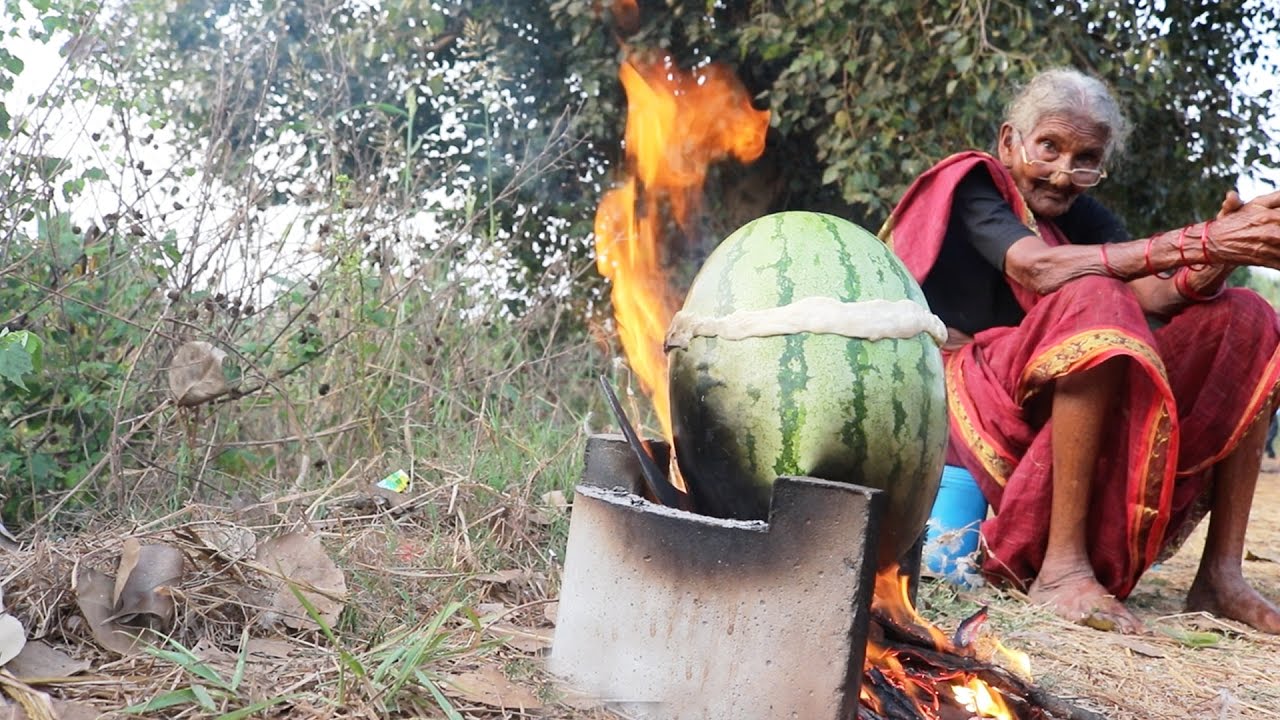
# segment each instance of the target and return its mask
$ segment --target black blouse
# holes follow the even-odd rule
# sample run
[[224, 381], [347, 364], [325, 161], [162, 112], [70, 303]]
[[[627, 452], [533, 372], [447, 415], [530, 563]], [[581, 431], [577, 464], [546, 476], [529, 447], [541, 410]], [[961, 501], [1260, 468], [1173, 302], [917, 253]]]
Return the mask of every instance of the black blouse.
[[[1017, 241], [1034, 233], [1019, 218], [1000, 194], [986, 169], [977, 167], [957, 185], [946, 234], [937, 260], [921, 285], [931, 310], [949, 327], [971, 334], [991, 327], [1018, 325], [1025, 315], [1003, 276], [1004, 257], [1009, 247]], [[1052, 221], [1072, 244], [1094, 244], [1127, 241], [1130, 237], [1119, 219], [1092, 197], [1081, 194], [1072, 204], [1068, 211]]]

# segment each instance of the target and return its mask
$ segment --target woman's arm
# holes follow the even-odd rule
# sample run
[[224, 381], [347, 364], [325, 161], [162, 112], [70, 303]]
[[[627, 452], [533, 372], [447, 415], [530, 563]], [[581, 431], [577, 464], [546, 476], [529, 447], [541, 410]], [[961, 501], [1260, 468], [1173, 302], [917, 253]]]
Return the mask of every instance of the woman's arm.
[[[1013, 244], [1005, 254], [1005, 273], [1018, 283], [1040, 294], [1052, 292], [1070, 280], [1090, 274], [1105, 275], [1130, 280], [1144, 310], [1161, 315], [1171, 314], [1198, 298], [1207, 298], [1214, 294], [1237, 265], [1246, 264], [1280, 268], [1280, 191], [1241, 204], [1238, 195], [1231, 191], [1224, 201], [1218, 217], [1209, 223], [1197, 223], [1132, 241], [1099, 245], [1067, 245], [1050, 247], [1035, 235], [1025, 237]], [[1181, 271], [1184, 275], [1162, 278], [1156, 274], [1205, 263], [1206, 258], [1210, 264], [1202, 269]]]

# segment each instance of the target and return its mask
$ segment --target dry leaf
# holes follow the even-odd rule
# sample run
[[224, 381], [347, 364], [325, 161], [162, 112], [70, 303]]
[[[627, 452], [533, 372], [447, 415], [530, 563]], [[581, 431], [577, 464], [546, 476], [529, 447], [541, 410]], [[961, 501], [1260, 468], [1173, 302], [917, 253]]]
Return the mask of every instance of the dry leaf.
[[[43, 693], [39, 693], [42, 697], [33, 701], [40, 704], [43, 711], [56, 720], [99, 720], [108, 715], [88, 704], [70, 701], [56, 700], [49, 701], [48, 696]], [[0, 705], [0, 720], [30, 720], [30, 716], [17, 704], [9, 706]]]
[[110, 620], [113, 608], [111, 598], [114, 581], [110, 576], [92, 569], [82, 568], [75, 581], [76, 599], [82, 613], [89, 624], [95, 639], [102, 647], [122, 655], [127, 655], [137, 650], [140, 644], [138, 631], [127, 628]]
[[40, 640], [34, 640], [27, 643], [21, 652], [6, 665], [5, 669], [20, 681], [30, 683], [46, 682], [56, 679], [63, 679], [87, 670], [90, 666], [89, 661], [78, 660]]
[[525, 584], [531, 579], [532, 575], [531, 571], [524, 569], [511, 569], [475, 575], [473, 579], [484, 582], [499, 584]]
[[543, 605], [543, 617], [553, 626], [557, 625], [558, 607], [558, 601], [553, 601]]
[[557, 509], [566, 509], [571, 506], [564, 492], [559, 490], [554, 490], [543, 494], [541, 498], [543, 504], [549, 507]]
[[291, 641], [265, 638], [251, 638], [247, 644], [247, 653], [250, 660], [265, 661], [273, 661], [289, 657], [297, 648]]
[[116, 577], [112, 619], [127, 625], [165, 631], [171, 629], [176, 607], [170, 589], [180, 584], [183, 572], [184, 557], [181, 551], [171, 546], [155, 544], [142, 546], [131, 539], [124, 544], [120, 564], [120, 574]]
[[507, 615], [511, 612], [511, 608], [505, 604], [500, 602], [482, 602], [475, 605], [475, 611], [481, 623], [485, 625], [496, 622]]
[[[279, 573], [293, 583], [326, 623], [334, 625], [342, 608], [347, 589], [344, 575], [325, 551], [318, 537], [310, 533], [293, 532], [269, 540], [258, 546], [257, 561], [266, 568]], [[286, 584], [280, 581], [270, 601], [270, 609], [264, 620], [268, 625], [278, 621], [293, 629], [315, 629], [319, 626], [309, 617], [305, 608]]]
[[257, 542], [255, 534], [249, 529], [230, 523], [211, 523], [192, 529], [193, 533], [198, 539], [201, 545], [213, 555], [227, 561], [235, 561], [251, 555]]
[[217, 398], [231, 390], [221, 365], [227, 353], [207, 342], [196, 341], [186, 343], [179, 347], [169, 368], [168, 377], [172, 397], [179, 406], [192, 407]]
[[1120, 645], [1134, 652], [1147, 657], [1156, 658], [1163, 658], [1168, 655], [1158, 647], [1134, 638], [1121, 635], [1117, 635], [1109, 638], [1112, 643]]
[[500, 709], [523, 710], [538, 710], [543, 708], [542, 702], [531, 690], [513, 684], [496, 666], [484, 666], [474, 671], [447, 677], [446, 683], [453, 692], [448, 693], [469, 701]]
[[237, 655], [224, 649], [209, 637], [204, 636], [191, 647], [191, 653], [203, 662], [216, 668], [233, 668], [238, 659]]
[[501, 638], [506, 645], [522, 652], [531, 653], [538, 653], [551, 648], [554, 632], [548, 628], [525, 628], [506, 623], [494, 623], [486, 628], [487, 633], [492, 636]]
[[100, 720], [104, 717], [104, 713], [91, 705], [85, 703], [70, 701], [54, 700], [55, 717], [59, 720]]
[[0, 614], [0, 666], [4, 666], [21, 652], [26, 644], [25, 628], [17, 618], [8, 614]]
[[120, 602], [120, 596], [129, 577], [132, 573], [137, 564], [141, 549], [141, 545], [137, 539], [130, 537], [123, 542], [112, 597], [112, 607], [118, 607]]

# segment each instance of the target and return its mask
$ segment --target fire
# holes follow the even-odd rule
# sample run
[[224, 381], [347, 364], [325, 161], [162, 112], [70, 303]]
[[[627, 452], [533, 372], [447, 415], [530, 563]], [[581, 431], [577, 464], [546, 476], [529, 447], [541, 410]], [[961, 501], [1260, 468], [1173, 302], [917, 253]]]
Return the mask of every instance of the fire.
[[1007, 705], [1000, 696], [991, 689], [989, 685], [976, 678], [971, 678], [965, 685], [952, 687], [956, 698], [966, 710], [976, 713], [982, 718], [1011, 718], [1012, 714]]
[[998, 655], [1005, 659], [1002, 664], [1021, 676], [1029, 676], [1030, 661], [1025, 654], [1010, 649], [979, 632], [986, 618], [985, 608], [964, 622], [951, 638], [918, 613], [910, 599], [908, 579], [895, 564], [877, 574], [871, 610], [883, 629], [893, 627], [897, 633], [911, 636], [913, 643], [891, 643], [887, 638], [868, 640], [864, 663], [864, 681], [861, 691], [862, 706], [880, 715], [893, 716], [895, 705], [904, 703], [921, 718], [950, 717], [942, 709], [950, 707], [969, 713], [968, 717], [1012, 720], [1018, 716], [999, 690], [959, 663], [957, 668], [940, 667], [934, 655], [945, 654], [957, 660], [972, 659], [989, 662]]
[[662, 346], [667, 327], [680, 302], [668, 284], [662, 264], [662, 244], [668, 219], [686, 233], [692, 233], [709, 165], [732, 156], [745, 164], [753, 161], [763, 153], [770, 113], [753, 109], [749, 94], [731, 71], [713, 63], [686, 73], [666, 57], [654, 63], [632, 58], [623, 63], [619, 73], [628, 101], [625, 141], [625, 179], [602, 199], [595, 218], [597, 270], [612, 281], [612, 302], [620, 340], [631, 367], [652, 403], [665, 438], [672, 438], [665, 357]]

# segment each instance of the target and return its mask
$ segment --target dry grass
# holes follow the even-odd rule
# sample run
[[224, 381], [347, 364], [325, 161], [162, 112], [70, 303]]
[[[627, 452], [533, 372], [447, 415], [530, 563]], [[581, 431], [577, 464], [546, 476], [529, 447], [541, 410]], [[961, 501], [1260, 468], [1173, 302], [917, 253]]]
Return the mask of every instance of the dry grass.
[[[930, 587], [924, 594], [927, 616], [938, 618], [941, 625], [953, 624], [977, 603], [991, 607], [991, 623], [1008, 645], [1029, 654], [1037, 681], [1049, 691], [1116, 720], [1169, 720], [1189, 718], [1259, 719], [1280, 717], [1280, 637], [1262, 634], [1240, 624], [1182, 610], [1182, 598], [1194, 575], [1206, 532], [1203, 522], [1177, 555], [1146, 574], [1128, 603], [1151, 629], [1151, 634], [1133, 638], [1073, 625], [1004, 592], [991, 588], [958, 592], [946, 587]], [[1254, 556], [1280, 559], [1280, 467], [1272, 465], [1262, 476], [1248, 535], [1247, 548]], [[1268, 597], [1280, 602], [1280, 562], [1256, 559], [1245, 563], [1246, 576]], [[1187, 633], [1202, 633], [1207, 646], [1195, 648], [1193, 641], [1202, 636]]]
[[[373, 477], [357, 476], [331, 486], [234, 508], [195, 505], [138, 527], [100, 523], [78, 535], [64, 538], [37, 537], [5, 552], [4, 599], [6, 608], [22, 620], [31, 638], [39, 638], [89, 667], [84, 673], [28, 681], [29, 688], [9, 692], [78, 703], [104, 713], [168, 696], [197, 684], [214, 691], [215, 709], [201, 708], [194, 702], [140, 713], [148, 717], [212, 717], [257, 703], [270, 704], [254, 717], [352, 718], [357, 717], [523, 717], [535, 714], [511, 709], [527, 703], [536, 707], [538, 717], [591, 717], [591, 711], [559, 703], [558, 691], [541, 675], [537, 658], [549, 645], [557, 579], [550, 549], [564, 533], [565, 509], [529, 496], [463, 480], [413, 488], [405, 499], [374, 491]], [[78, 607], [72, 578], [89, 566], [114, 575], [123, 542], [129, 537], [179, 548], [187, 558], [183, 581], [172, 590], [179, 607], [169, 637], [194, 657], [186, 663], [143, 651], [120, 655], [100, 647]], [[257, 541], [299, 530], [316, 534], [345, 575], [349, 590], [344, 609], [331, 628], [293, 628], [274, 619], [256, 591], [273, 582], [272, 573], [250, 557], [232, 558], [210, 551], [206, 540], [212, 527], [251, 532]], [[503, 674], [528, 692], [493, 703], [486, 693]], [[231, 691], [220, 695], [201, 671], [226, 681], [241, 676]], [[450, 700], [441, 703], [429, 692], [432, 683]]]
[[[100, 648], [78, 610], [70, 580], [77, 565], [113, 572], [123, 538], [130, 536], [180, 547], [188, 561], [172, 637], [221, 678], [232, 678], [240, 661], [242, 680], [212, 713], [191, 703], [145, 713], [149, 717], [211, 717], [259, 702], [279, 702], [255, 717], [349, 718], [362, 717], [518, 717], [601, 718], [609, 715], [562, 697], [540, 668], [552, 631], [565, 510], [553, 501], [460, 480], [421, 488], [405, 503], [391, 508], [361, 479], [234, 509], [197, 506], [139, 527], [102, 526], [69, 538], [39, 538], [5, 554], [5, 605], [36, 635], [90, 666], [84, 673], [32, 682], [35, 691], [107, 712], [184, 690], [199, 681], [188, 666], [146, 652], [120, 656]], [[991, 607], [991, 627], [1012, 647], [1029, 653], [1038, 682], [1052, 693], [1117, 720], [1186, 718], [1273, 718], [1280, 707], [1280, 639], [1251, 631], [1241, 625], [1179, 610], [1181, 590], [1189, 585], [1203, 537], [1202, 527], [1179, 554], [1147, 575], [1130, 602], [1154, 631], [1138, 639], [1071, 625], [994, 587], [962, 592], [941, 584], [924, 585], [923, 613], [949, 629], [981, 603]], [[333, 634], [269, 624], [244, 591], [267, 580], [252, 563], [220, 560], [192, 538], [215, 522], [247, 529], [259, 539], [304, 527], [317, 534], [347, 577], [350, 594]], [[1250, 551], [1260, 557], [1280, 556], [1280, 473], [1264, 477], [1249, 538]], [[376, 674], [392, 657], [429, 641], [433, 646], [415, 665], [442, 690], [457, 715], [448, 715], [417, 679], [397, 690], [393, 673]], [[1280, 563], [1258, 560], [1245, 563], [1248, 575], [1269, 597], [1280, 597]], [[1189, 636], [1213, 642], [1193, 648]]]

